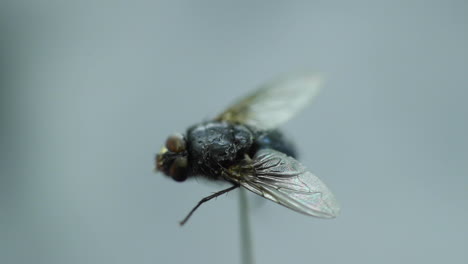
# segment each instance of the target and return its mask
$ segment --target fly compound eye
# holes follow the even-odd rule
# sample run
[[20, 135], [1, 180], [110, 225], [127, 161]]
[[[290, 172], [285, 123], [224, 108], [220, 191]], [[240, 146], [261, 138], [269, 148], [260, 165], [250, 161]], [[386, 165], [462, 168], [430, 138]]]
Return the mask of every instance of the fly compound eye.
[[177, 153], [181, 152], [186, 150], [186, 145], [185, 140], [181, 134], [177, 133], [175, 134], [170, 135], [166, 141], [166, 147], [169, 151]]
[[175, 159], [170, 168], [169, 171], [170, 176], [176, 181], [182, 182], [183, 181], [187, 179], [187, 158], [185, 157], [179, 157]]

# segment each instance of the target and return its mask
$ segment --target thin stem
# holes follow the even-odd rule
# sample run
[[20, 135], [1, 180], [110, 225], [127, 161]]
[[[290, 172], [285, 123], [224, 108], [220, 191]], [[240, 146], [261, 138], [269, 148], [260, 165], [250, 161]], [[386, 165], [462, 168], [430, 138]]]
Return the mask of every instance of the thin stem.
[[249, 219], [248, 212], [249, 214], [248, 202], [246, 192], [244, 188], [240, 188], [239, 195], [240, 224], [241, 244], [241, 248], [242, 264], [254, 264], [253, 251]]

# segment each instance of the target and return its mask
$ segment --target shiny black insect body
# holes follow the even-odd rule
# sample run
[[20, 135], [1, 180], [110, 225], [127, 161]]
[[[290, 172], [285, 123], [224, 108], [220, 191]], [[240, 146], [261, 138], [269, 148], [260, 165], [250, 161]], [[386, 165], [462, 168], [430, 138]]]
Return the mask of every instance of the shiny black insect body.
[[275, 130], [269, 131], [257, 131], [245, 125], [239, 125], [222, 122], [210, 122], [201, 124], [191, 127], [187, 132], [187, 147], [188, 157], [191, 162], [192, 166], [190, 174], [194, 175], [203, 175], [212, 179], [222, 179], [223, 170], [232, 166], [242, 161], [246, 155], [253, 157], [256, 152], [262, 148], [270, 148], [282, 152], [291, 156], [295, 156], [292, 144], [285, 141], [280, 132]]
[[202, 199], [180, 224], [184, 224], [196, 209], [203, 203], [222, 194], [241, 186], [255, 193], [289, 208], [302, 213], [323, 218], [333, 218], [339, 213], [339, 207], [333, 195], [320, 179], [308, 171], [297, 161], [293, 145], [277, 130], [277, 126], [286, 121], [304, 107], [316, 94], [320, 79], [314, 75], [303, 75], [283, 79], [267, 85], [261, 88], [232, 106], [212, 121], [201, 123], [190, 127], [184, 135], [180, 134], [171, 135], [167, 140], [165, 146], [156, 157], [156, 168], [180, 183], [193, 175], [202, 176], [212, 180], [221, 180], [230, 182], [233, 186]]

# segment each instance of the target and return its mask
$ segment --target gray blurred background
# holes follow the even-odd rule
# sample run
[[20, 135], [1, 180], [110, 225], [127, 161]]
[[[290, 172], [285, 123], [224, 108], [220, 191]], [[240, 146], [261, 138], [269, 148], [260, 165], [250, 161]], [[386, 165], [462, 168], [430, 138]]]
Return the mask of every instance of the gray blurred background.
[[180, 228], [177, 223], [201, 198], [226, 186], [193, 181], [180, 184], [152, 171], [154, 154], [158, 152], [168, 134], [212, 117], [234, 100], [264, 82], [285, 72], [314, 68], [327, 74], [328, 82], [313, 105], [283, 127], [300, 147], [301, 161], [332, 188], [342, 204], [342, 215], [334, 220], [315, 220], [249, 194], [256, 263], [468, 263], [468, 104], [468, 3], [464, 1], [111, 1], [4, 1], [0, 2], [0, 76], [1, 94], [0, 263], [239, 263], [238, 191], [201, 206], [186, 227]]

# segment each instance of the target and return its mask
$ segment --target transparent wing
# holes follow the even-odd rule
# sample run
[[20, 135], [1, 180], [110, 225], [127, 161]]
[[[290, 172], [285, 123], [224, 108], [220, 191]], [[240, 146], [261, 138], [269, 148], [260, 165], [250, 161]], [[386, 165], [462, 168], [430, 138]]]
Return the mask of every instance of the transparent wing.
[[256, 127], [264, 130], [273, 129], [285, 122], [305, 107], [316, 95], [322, 82], [321, 77], [317, 74], [304, 74], [300, 75], [293, 75], [270, 82], [261, 87], [256, 91], [234, 104], [216, 118], [217, 121], [225, 121], [235, 123], [241, 123]]
[[340, 208], [338, 203], [333, 194], [321, 180], [310, 172], [305, 169], [297, 160], [282, 153], [271, 149], [264, 149], [257, 152], [251, 164], [243, 165], [238, 172], [237, 182], [247, 189], [257, 194], [284, 206], [301, 213], [321, 218], [334, 218], [339, 214]]

